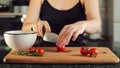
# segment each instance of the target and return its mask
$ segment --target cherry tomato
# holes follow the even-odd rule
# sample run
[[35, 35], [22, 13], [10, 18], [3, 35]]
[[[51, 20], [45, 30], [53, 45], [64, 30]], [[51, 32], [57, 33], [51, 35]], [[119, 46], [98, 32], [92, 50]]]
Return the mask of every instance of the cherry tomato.
[[57, 52], [64, 52], [65, 50], [65, 45], [61, 46], [62, 47], [57, 46]]
[[81, 47], [80, 51], [81, 55], [86, 56], [88, 55], [88, 50], [90, 49], [86, 46], [82, 46], [84, 47]]
[[80, 52], [82, 56], [87, 56], [96, 57], [98, 54], [98, 52], [96, 48], [89, 48], [85, 46], [83, 46], [82, 48], [81, 46]]
[[29, 52], [35, 52], [35, 48], [33, 47], [29, 48], [26, 50]]
[[40, 47], [38, 49], [37, 47], [36, 53], [40, 54], [44, 54], [44, 49]]
[[98, 50], [95, 48], [91, 48], [90, 51], [90, 56], [92, 57], [96, 57], [98, 54]]
[[89, 56], [91, 52], [90, 49], [91, 48], [87, 48], [85, 52], [84, 51], [84, 56]]

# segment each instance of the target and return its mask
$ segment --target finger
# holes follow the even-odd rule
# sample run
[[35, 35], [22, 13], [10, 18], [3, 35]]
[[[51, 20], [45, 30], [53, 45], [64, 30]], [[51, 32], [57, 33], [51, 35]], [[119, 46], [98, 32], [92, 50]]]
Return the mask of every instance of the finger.
[[61, 40], [63, 44], [68, 45], [72, 36], [73, 36], [74, 30], [75, 29], [68, 29], [65, 34], [63, 38], [65, 40]]
[[44, 25], [46, 33], [47, 32], [51, 32], [51, 30], [50, 26], [47, 21], [44, 21]]
[[37, 33], [37, 25], [35, 24], [37, 24], [36, 22], [32, 28], [33, 28], [33, 31]]
[[40, 36], [43, 37], [43, 24], [40, 22], [38, 22], [37, 25], [37, 30]]
[[79, 32], [75, 31], [77, 32], [74, 32], [73, 36], [72, 41], [75, 41], [79, 35]]
[[39, 34], [38, 28], [38, 24], [37, 26], [38, 22], [36, 22], [33, 27], [33, 31], [37, 33], [38, 36], [42, 36]]
[[71, 38], [73, 34], [74, 30], [75, 29], [69, 28], [68, 30], [67, 28], [60, 38], [59, 42], [58, 40], [59, 44], [60, 45], [68, 45]]
[[64, 27], [63, 28], [59, 34], [57, 40], [56, 45], [61, 45], [61, 42], [60, 41], [64, 34], [67, 29], [68, 28]]
[[60, 40], [61, 39], [68, 28], [70, 26], [64, 26], [60, 33], [59, 34], [57, 41], [58, 43]]
[[59, 34], [59, 38], [60, 37], [65, 33], [69, 26], [67, 26], [63, 27], [63, 28]]

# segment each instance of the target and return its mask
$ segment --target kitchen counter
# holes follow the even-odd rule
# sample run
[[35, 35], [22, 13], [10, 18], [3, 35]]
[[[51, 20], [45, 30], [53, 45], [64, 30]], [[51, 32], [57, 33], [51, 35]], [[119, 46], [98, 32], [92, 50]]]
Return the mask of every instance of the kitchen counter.
[[[120, 68], [120, 63], [116, 64], [99, 64], [101, 65], [97, 64], [93, 65], [95, 64], [79, 64], [81, 65], [77, 64], [72, 64], [74, 65], [70, 64], [71, 65], [57, 64], [58, 65], [54, 64], [50, 64], [52, 65], [48, 64], [49, 65], [44, 64], [7, 64], [2, 62], [2, 58], [3, 59], [5, 55], [8, 55], [6, 54], [10, 51], [0, 51], [0, 58], [1, 56], [0, 60], [1, 64], [0, 63], [0, 68], [13, 68], [11, 67], [19, 68], [23, 67], [27, 68], [31, 67], [29, 68], [39, 68], [37, 67], [41, 68], [39, 67], [48, 68], [76, 68], [74, 67], [78, 68], [82, 67], [80, 68]], [[116, 42], [104, 41], [87, 41], [86, 44], [90, 46], [94, 46], [103, 47], [101, 46], [109, 47], [120, 59], [120, 42]], [[47, 45], [49, 44], [48, 42]], [[51, 46], [51, 43], [50, 44]]]
[[8, 12], [0, 12], [0, 18], [6, 18], [10, 17], [11, 18], [18, 16], [23, 16], [23, 14], [22, 13], [18, 13]]
[[24, 14], [20, 13], [17, 13], [9, 12], [0, 12], [0, 16], [6, 16], [10, 15], [8, 16], [13, 15], [15, 16], [16, 15], [20, 16]]

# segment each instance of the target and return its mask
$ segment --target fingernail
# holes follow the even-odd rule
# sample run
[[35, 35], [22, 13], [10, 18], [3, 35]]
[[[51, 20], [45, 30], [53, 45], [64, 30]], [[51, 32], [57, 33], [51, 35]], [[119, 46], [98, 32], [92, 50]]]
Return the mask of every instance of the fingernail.
[[75, 38], [71, 39], [74, 41], [75, 41]]
[[57, 44], [57, 46], [62, 47], [64, 45], [60, 44]]
[[56, 43], [56, 46], [58, 46], [58, 43]]
[[60, 44], [58, 43], [55, 44], [58, 46], [60, 46]]
[[70, 44], [68, 43], [64, 44], [66, 45]]

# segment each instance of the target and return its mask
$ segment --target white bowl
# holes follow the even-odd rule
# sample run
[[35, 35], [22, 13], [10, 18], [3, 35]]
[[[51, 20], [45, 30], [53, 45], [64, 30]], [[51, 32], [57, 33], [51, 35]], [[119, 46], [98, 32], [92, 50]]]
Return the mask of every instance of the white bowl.
[[33, 46], [36, 40], [37, 36], [37, 34], [35, 32], [31, 31], [26, 31], [17, 30], [13, 31], [6, 31], [4, 34], [4, 39], [7, 45], [13, 50], [24, 50]]

